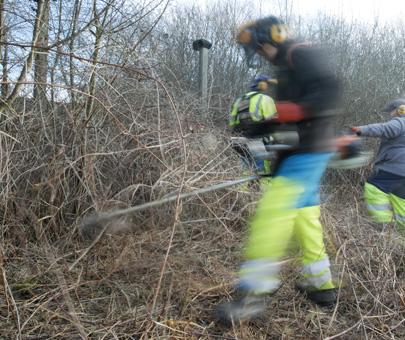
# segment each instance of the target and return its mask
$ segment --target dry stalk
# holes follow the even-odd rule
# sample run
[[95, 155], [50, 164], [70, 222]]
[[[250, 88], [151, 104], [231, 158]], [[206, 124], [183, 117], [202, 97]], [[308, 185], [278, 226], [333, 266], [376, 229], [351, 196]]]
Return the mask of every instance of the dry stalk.
[[[88, 337], [86, 332], [82, 324], [77, 316], [77, 313], [71, 299], [66, 281], [62, 272], [56, 265], [54, 270], [58, 280], [60, 290], [66, 304], [68, 308], [68, 314], [70, 319], [77, 329], [78, 333], [82, 339], [86, 340]], [[49, 247], [46, 253], [48, 257], [50, 263], [57, 263], [56, 259]]]
[[23, 340], [22, 339], [20, 317], [18, 309], [11, 290], [8, 284], [3, 264], [3, 250], [1, 246], [0, 247], [0, 270], [2, 281], [2, 283], [4, 294], [8, 307], [11, 312], [13, 316], [14, 323], [17, 330], [17, 339]]
[[[365, 214], [361, 182], [365, 179], [368, 169], [346, 171], [336, 170], [332, 177], [334, 192], [327, 197], [329, 223], [336, 231], [326, 233], [328, 247], [342, 266], [340, 276], [351, 285], [339, 288], [339, 303], [332, 312], [316, 308], [287, 284], [298, 276], [289, 262], [285, 274], [287, 283], [271, 300], [267, 315], [257, 321], [226, 329], [212, 322], [211, 307], [224, 297], [233, 293], [231, 282], [254, 206], [260, 197], [258, 186], [250, 186], [247, 192], [225, 188], [209, 194], [181, 199], [179, 195], [184, 188], [189, 192], [239, 178], [238, 160], [229, 148], [229, 136], [203, 116], [194, 97], [182, 91], [180, 98], [169, 96], [169, 91], [154, 78], [120, 67], [118, 72], [108, 68], [116, 65], [105, 64], [105, 79], [115, 79], [125, 71], [140, 78], [107, 85], [92, 97], [97, 102], [90, 117], [82, 117], [80, 104], [90, 96], [79, 88], [66, 88], [77, 97], [77, 107], [66, 102], [62, 115], [33, 112], [28, 104], [12, 111], [6, 122], [12, 129], [1, 134], [3, 187], [2, 192], [2, 261], [0, 266], [7, 305], [11, 311], [4, 333], [11, 337], [38, 337], [42, 334], [51, 334], [65, 340], [89, 337], [123, 339], [244, 339], [270, 340], [281, 339], [404, 339], [403, 245], [392, 229], [388, 235], [379, 235], [371, 229]], [[104, 228], [90, 245], [77, 236], [75, 227], [79, 217], [92, 210], [103, 211], [104, 202], [118, 200], [127, 208], [174, 195], [176, 204], [166, 209], [148, 209], [132, 214], [129, 231], [106, 236]], [[12, 290], [28, 278], [39, 282], [29, 297]], [[219, 147], [205, 148], [201, 141], [207, 132], [213, 133], [219, 141]], [[82, 166], [91, 160], [91, 185], [86, 179]], [[183, 133], [184, 126], [205, 126], [205, 130]], [[52, 239], [52, 246], [64, 255], [57, 259], [45, 239]], [[58, 265], [61, 259], [67, 263], [68, 277]], [[82, 127], [87, 129], [87, 144], [83, 144]]]

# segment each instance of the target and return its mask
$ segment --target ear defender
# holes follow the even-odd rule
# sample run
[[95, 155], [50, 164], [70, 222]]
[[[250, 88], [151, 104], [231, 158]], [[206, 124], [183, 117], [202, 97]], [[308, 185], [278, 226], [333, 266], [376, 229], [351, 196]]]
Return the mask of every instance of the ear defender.
[[237, 39], [236, 39], [238, 43], [247, 44], [251, 42], [252, 40], [252, 29], [256, 24], [256, 22], [252, 21], [254, 22], [249, 22], [239, 26], [238, 29], [237, 35]]
[[400, 105], [397, 110], [397, 114], [400, 115], [404, 115], [405, 113], [405, 105]]
[[280, 44], [284, 42], [287, 38], [287, 31], [285, 25], [281, 24], [272, 24], [270, 28], [270, 36], [272, 40], [276, 43]]

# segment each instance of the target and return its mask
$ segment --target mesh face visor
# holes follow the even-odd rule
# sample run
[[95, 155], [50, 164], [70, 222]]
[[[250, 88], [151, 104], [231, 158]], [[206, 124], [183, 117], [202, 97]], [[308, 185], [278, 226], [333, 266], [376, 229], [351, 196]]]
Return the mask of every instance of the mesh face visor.
[[246, 58], [246, 63], [249, 68], [252, 68], [256, 69], [261, 67], [265, 62], [263, 59], [250, 48], [249, 47], [245, 48], [246, 47], [242, 46], [244, 50]]

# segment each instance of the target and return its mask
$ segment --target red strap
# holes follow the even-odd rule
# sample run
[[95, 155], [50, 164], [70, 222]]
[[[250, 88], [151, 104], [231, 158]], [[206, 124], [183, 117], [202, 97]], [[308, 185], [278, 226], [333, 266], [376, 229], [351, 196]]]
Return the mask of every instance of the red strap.
[[270, 121], [274, 122], [287, 122], [298, 121], [303, 119], [307, 116], [306, 115], [304, 108], [301, 106], [291, 102], [286, 102], [288, 103], [275, 103], [276, 108], [277, 110], [277, 114], [275, 118]]
[[295, 48], [301, 46], [308, 46], [312, 44], [310, 43], [298, 43], [290, 46], [287, 52], [286, 57], [287, 61], [291, 68], [295, 69], [295, 67], [292, 61], [292, 53]]

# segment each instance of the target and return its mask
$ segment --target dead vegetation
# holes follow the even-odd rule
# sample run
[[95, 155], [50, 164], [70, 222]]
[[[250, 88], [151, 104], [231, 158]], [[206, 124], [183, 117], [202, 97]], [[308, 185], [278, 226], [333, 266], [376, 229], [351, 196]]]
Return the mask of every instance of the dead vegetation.
[[[253, 322], [227, 328], [215, 322], [211, 309], [217, 302], [232, 295], [234, 276], [248, 231], [249, 220], [260, 197], [259, 185], [255, 182], [247, 188], [236, 186], [150, 208], [83, 229], [80, 222], [94, 214], [132, 207], [239, 178], [241, 173], [237, 156], [232, 152], [225, 127], [232, 102], [253, 78], [232, 36], [233, 26], [253, 14], [251, 7], [239, 7], [235, 1], [217, 3], [206, 13], [196, 8], [169, 12], [162, 25], [156, 25], [167, 8], [159, 8], [161, 1], [138, 2], [130, 1], [56, 1], [4, 1], [1, 41], [2, 73], [0, 113], [0, 275], [0, 340], [150, 339], [250, 339], [405, 339], [404, 239], [391, 224], [382, 233], [369, 224], [363, 204], [363, 183], [371, 168], [346, 171], [329, 171], [324, 180], [323, 213], [326, 241], [336, 282], [340, 284], [338, 305], [333, 309], [323, 309], [313, 305], [294, 290], [294, 282], [300, 275], [296, 252], [287, 259], [282, 273], [284, 285], [269, 299], [267, 313]], [[306, 41], [327, 42], [339, 65], [337, 72], [344, 88], [339, 128], [376, 121], [378, 107], [388, 99], [402, 96], [404, 53], [397, 47], [403, 44], [403, 22], [365, 27], [336, 18], [321, 17], [315, 21], [296, 20]], [[202, 101], [194, 96], [197, 60], [190, 41], [196, 36], [214, 41], [209, 74], [210, 96]], [[37, 26], [46, 26], [50, 27], [41, 31], [47, 53], [37, 52]], [[268, 75], [268, 65], [263, 64], [256, 72]], [[34, 54], [50, 58], [34, 60]], [[48, 66], [48, 74], [37, 71]]]
[[157, 90], [138, 87], [115, 112], [98, 107], [89, 124], [84, 125], [79, 112], [66, 105], [63, 110], [37, 113], [26, 107], [12, 109], [1, 137], [1, 264], [2, 286], [0, 304], [1, 339], [343, 339], [403, 339], [405, 335], [404, 306], [404, 238], [390, 225], [381, 233], [367, 221], [362, 196], [362, 185], [367, 169], [328, 172], [323, 192], [325, 202], [323, 212], [326, 240], [336, 281], [340, 282], [339, 303], [334, 309], [324, 309], [313, 305], [294, 290], [294, 282], [300, 275], [296, 257], [289, 258], [282, 273], [284, 284], [276, 294], [269, 298], [267, 313], [255, 321], [229, 328], [216, 323], [211, 310], [213, 305], [232, 294], [234, 270], [238, 264], [246, 237], [249, 219], [260, 196], [259, 184], [253, 182], [247, 191], [235, 186], [136, 212], [85, 234], [79, 233], [77, 221], [91, 213], [125, 208], [235, 179], [241, 175], [237, 156], [231, 150], [227, 133], [216, 123], [204, 118], [204, 108], [183, 96], [173, 110], [164, 92], [146, 104], [141, 94]]

